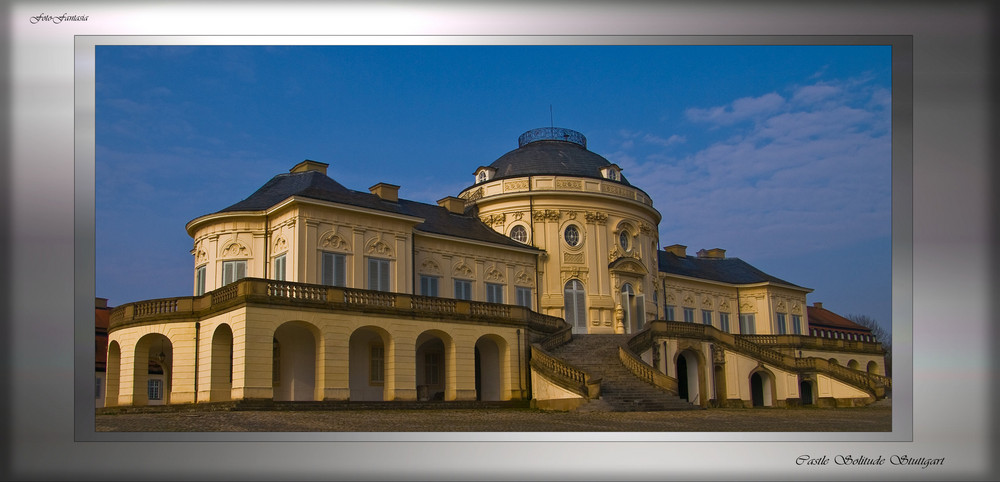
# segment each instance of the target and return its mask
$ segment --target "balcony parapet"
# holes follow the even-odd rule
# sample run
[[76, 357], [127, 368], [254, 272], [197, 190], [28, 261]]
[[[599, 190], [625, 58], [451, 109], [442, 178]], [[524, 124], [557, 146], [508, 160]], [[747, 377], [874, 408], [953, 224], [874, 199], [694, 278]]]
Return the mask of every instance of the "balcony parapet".
[[881, 343], [827, 338], [803, 335], [739, 335], [747, 340], [759, 345], [775, 348], [786, 348], [839, 351], [850, 351], [877, 354], [885, 354]]
[[467, 322], [483, 322], [519, 326], [542, 333], [551, 334], [570, 327], [562, 319], [537, 313], [525, 307], [367, 290], [252, 278], [245, 278], [203, 295], [149, 300], [124, 304], [115, 308], [110, 315], [109, 332], [132, 325], [196, 320], [246, 304], [291, 306], [299, 308], [383, 313], [408, 318], [426, 318], [438, 321]]

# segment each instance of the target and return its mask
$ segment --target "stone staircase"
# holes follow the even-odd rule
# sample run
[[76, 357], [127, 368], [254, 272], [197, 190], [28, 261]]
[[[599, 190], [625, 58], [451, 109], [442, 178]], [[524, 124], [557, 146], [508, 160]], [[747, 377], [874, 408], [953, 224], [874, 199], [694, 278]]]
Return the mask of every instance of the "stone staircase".
[[680, 399], [677, 395], [658, 388], [637, 378], [620, 362], [618, 348], [628, 340], [629, 335], [574, 335], [571, 341], [550, 351], [551, 354], [589, 373], [592, 377], [601, 379], [601, 395], [599, 400], [594, 400], [580, 407], [577, 411], [659, 411], [700, 409], [701, 407]]

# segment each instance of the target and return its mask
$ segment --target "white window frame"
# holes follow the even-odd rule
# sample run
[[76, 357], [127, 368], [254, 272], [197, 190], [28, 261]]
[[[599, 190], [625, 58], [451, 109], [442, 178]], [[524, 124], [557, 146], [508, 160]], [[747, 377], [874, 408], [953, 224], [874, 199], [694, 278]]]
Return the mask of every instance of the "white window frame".
[[163, 400], [163, 380], [158, 378], [150, 378], [147, 382], [147, 399], [151, 401], [159, 401]]
[[796, 335], [802, 334], [801, 315], [792, 314], [792, 333]]
[[246, 277], [247, 265], [247, 260], [232, 260], [230, 261], [224, 261], [222, 266], [223, 272], [223, 286], [230, 284]]
[[387, 292], [391, 291], [391, 262], [387, 259], [369, 257], [367, 262], [368, 270], [368, 289]]
[[439, 296], [439, 277], [427, 275], [420, 275], [420, 292], [422, 296], [437, 297]]
[[453, 293], [455, 299], [472, 301], [472, 281], [463, 279], [454, 279], [453, 284]]
[[720, 330], [728, 333], [730, 328], [729, 321], [729, 312], [719, 312]]
[[776, 312], [776, 318], [775, 322], [776, 326], [776, 334], [783, 335], [787, 334], [786, 313]]
[[586, 333], [587, 327], [586, 292], [582, 282], [576, 279], [568, 280], [564, 287], [564, 318], [573, 328], [573, 333]]
[[504, 291], [505, 285], [501, 284], [493, 283], [486, 283], [486, 301], [490, 303], [495, 303], [502, 304], [504, 299]]
[[515, 286], [516, 304], [532, 310], [533, 303], [532, 302], [532, 289], [528, 287]]
[[347, 268], [346, 255], [342, 253], [337, 253], [326, 251], [321, 251], [320, 258], [320, 275], [319, 284], [330, 286], [342, 287], [346, 287], [346, 276]]
[[675, 310], [674, 312], [675, 306], [673, 305], [664, 305], [665, 314], [664, 312], [664, 314], [667, 321], [677, 321], [674, 317]]
[[[574, 224], [569, 224], [564, 228], [563, 233], [563, 240], [568, 246], [572, 247], [576, 247], [580, 245], [582, 241], [582, 235], [579, 228]], [[570, 233], [571, 228], [574, 233], [571, 237]], [[569, 240], [572, 237], [574, 241]]]
[[195, 295], [200, 296], [205, 293], [206, 285], [207, 269], [207, 265], [202, 265], [196, 268], [196, 280]]
[[369, 385], [380, 385], [384, 384], [385, 378], [385, 351], [383, 343], [372, 343], [369, 348]]
[[438, 352], [427, 352], [424, 356], [425, 379], [424, 382], [428, 385], [441, 385], [441, 376], [440, 378], [442, 353]]
[[284, 281], [287, 279], [286, 272], [286, 254], [282, 254], [275, 257], [273, 263], [273, 275], [274, 279], [280, 281]]
[[[528, 240], [528, 233], [526, 228], [522, 225], [519, 224], [512, 227], [510, 233], [510, 238], [514, 240], [523, 244], [527, 244]], [[519, 233], [516, 236], [515, 232]]]
[[750, 335], [755, 334], [755, 313], [745, 313], [740, 315], [740, 334]]
[[683, 321], [689, 323], [694, 323], [694, 308], [683, 307], [683, 311], [684, 319]]
[[712, 326], [713, 324], [713, 318], [712, 320], [713, 311], [709, 310], [702, 310], [702, 323], [705, 325]]

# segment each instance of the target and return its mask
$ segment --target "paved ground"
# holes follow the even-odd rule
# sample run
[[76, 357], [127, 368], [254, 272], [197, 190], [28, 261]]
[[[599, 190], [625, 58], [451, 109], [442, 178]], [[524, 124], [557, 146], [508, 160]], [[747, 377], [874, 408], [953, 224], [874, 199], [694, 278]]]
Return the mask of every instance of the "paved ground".
[[387, 410], [287, 411], [236, 411], [116, 414], [96, 416], [96, 432], [126, 432], [145, 431], [168, 432], [331, 432], [455, 432], [603, 432], [814, 432], [891, 432], [891, 405], [879, 403], [874, 406], [855, 408], [795, 408], [719, 409], [661, 412], [546, 412], [528, 409]]

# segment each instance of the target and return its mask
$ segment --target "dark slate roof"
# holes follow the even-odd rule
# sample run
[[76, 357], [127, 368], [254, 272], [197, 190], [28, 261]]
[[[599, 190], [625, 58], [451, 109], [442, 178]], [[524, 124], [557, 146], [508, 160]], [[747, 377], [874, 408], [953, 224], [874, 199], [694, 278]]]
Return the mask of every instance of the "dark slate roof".
[[[538, 140], [526, 144], [505, 154], [488, 166], [496, 170], [492, 179], [499, 179], [532, 175], [561, 175], [601, 179], [608, 181], [601, 174], [600, 169], [611, 165], [610, 161], [574, 142], [555, 140]], [[621, 175], [619, 183], [626, 185], [631, 184]]]
[[776, 283], [792, 287], [807, 289], [763, 272], [742, 260], [738, 258], [700, 258], [692, 256], [681, 257], [666, 251], [658, 251], [658, 267], [661, 272], [733, 284], [750, 284], [766, 282]]
[[495, 231], [483, 223], [475, 215], [461, 215], [455, 214], [440, 206], [401, 199], [397, 202], [386, 201], [371, 193], [350, 190], [317, 170], [276, 175], [246, 199], [223, 209], [219, 213], [243, 211], [258, 211], [265, 210], [293, 196], [297, 196], [421, 218], [425, 220], [414, 227], [418, 231], [523, 248], [538, 249], [513, 240]]
[[850, 320], [824, 308], [812, 306], [807, 306], [807, 314], [810, 327], [815, 327], [830, 328], [840, 330], [846, 330], [856, 332], [861, 332], [870, 334], [871, 330]]

